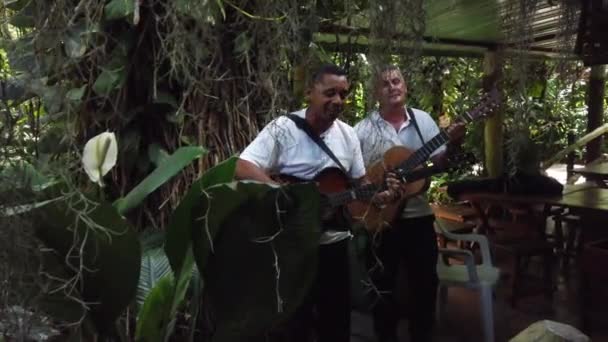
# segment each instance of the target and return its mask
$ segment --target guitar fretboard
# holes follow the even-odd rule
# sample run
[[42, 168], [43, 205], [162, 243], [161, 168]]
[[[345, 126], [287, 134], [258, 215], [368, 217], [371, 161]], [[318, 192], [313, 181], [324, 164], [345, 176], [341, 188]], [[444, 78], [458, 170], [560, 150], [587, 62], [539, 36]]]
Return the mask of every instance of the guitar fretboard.
[[371, 183], [351, 189], [351, 190], [338, 193], [334, 193], [327, 197], [328, 204], [331, 206], [339, 206], [349, 202], [353, 200], [363, 200], [363, 201], [371, 199], [381, 188], [381, 186]]
[[[322, 198], [322, 205], [328, 205], [334, 207], [346, 204], [353, 200], [367, 201], [371, 199], [376, 193], [385, 189], [385, 185], [378, 185], [373, 183], [369, 183], [349, 190], [337, 193], [331, 193]], [[435, 165], [429, 166], [419, 169], [414, 170], [398, 175], [400, 177], [406, 182], [413, 181], [424, 178], [428, 176], [441, 171], [441, 168]]]

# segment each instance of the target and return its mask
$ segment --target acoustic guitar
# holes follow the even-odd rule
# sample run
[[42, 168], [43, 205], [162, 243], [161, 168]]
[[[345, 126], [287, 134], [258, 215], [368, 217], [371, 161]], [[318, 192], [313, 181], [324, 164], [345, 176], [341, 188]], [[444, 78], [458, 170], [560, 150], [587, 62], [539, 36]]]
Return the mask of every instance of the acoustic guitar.
[[[346, 205], [350, 203], [358, 203], [363, 206], [370, 206], [370, 201], [375, 194], [379, 192], [387, 189], [386, 184], [382, 183], [381, 184], [369, 183], [357, 186], [351, 186], [349, 179], [339, 168], [330, 167], [323, 170], [316, 175], [312, 181], [316, 182], [321, 194], [321, 201], [320, 203], [322, 219], [325, 226], [336, 227], [348, 227], [351, 223], [351, 219], [355, 218]], [[396, 177], [407, 184], [422, 179], [426, 178], [434, 174], [440, 173], [463, 167], [463, 165], [473, 163], [475, 159], [471, 153], [459, 153], [449, 157], [444, 167], [433, 165], [421, 167], [414, 170], [407, 171], [400, 169], [395, 171]], [[281, 183], [292, 183], [309, 182], [312, 180], [305, 180], [292, 176], [282, 174], [271, 177], [275, 180]]]
[[[382, 159], [367, 168], [367, 178], [374, 184], [379, 185], [384, 183], [387, 172], [391, 171], [398, 175], [411, 173], [426, 161], [435, 150], [449, 141], [450, 137], [446, 130], [442, 130], [415, 152], [403, 146], [394, 146], [385, 152]], [[419, 180], [407, 182], [405, 186], [404, 196], [398, 201], [383, 208], [378, 207], [364, 203], [357, 202], [349, 205], [349, 210], [355, 219], [364, 221], [366, 229], [371, 232], [377, 232], [388, 227], [402, 211], [407, 199], [420, 193], [428, 187], [429, 180], [423, 178]], [[456, 119], [457, 122], [468, 123], [489, 117], [500, 102], [499, 92], [495, 88], [483, 96], [480, 101], [471, 111], [467, 112]]]

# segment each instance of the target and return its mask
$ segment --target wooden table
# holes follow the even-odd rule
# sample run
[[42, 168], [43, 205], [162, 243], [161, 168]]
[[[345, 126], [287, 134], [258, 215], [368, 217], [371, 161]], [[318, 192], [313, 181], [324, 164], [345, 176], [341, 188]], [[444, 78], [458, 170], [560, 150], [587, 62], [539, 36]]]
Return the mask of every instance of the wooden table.
[[[557, 207], [568, 208], [570, 212], [581, 217], [582, 225], [588, 237], [593, 239], [608, 235], [608, 227], [604, 224], [608, 218], [608, 189], [595, 187], [591, 186], [592, 182], [578, 185], [566, 185], [562, 194], [557, 196], [539, 195], [532, 195], [528, 196], [507, 194], [503, 193], [467, 193], [460, 195], [459, 200], [468, 200], [477, 210], [482, 221], [483, 228], [489, 228], [488, 219], [483, 211], [482, 206], [490, 203], [516, 205], [531, 208], [536, 205], [543, 205], [543, 213], [545, 217], [549, 216], [552, 207]], [[545, 227], [539, 227], [540, 230]]]
[[588, 164], [583, 167], [576, 168], [571, 171], [578, 174], [584, 176], [588, 180], [595, 182], [602, 187], [608, 187], [607, 183], [608, 179], [608, 162], [593, 162]]
[[[499, 193], [470, 193], [462, 194], [458, 199], [470, 201], [480, 214], [482, 221], [482, 225], [488, 227], [488, 219], [482, 209], [482, 205], [494, 203], [500, 204], [507, 203], [531, 207], [535, 205], [543, 205], [545, 218], [550, 212], [551, 207], [556, 206], [566, 208], [581, 218], [581, 232], [585, 236], [580, 238], [584, 241], [600, 240], [608, 235], [608, 200], [608, 189], [591, 186], [587, 183], [578, 185], [566, 185], [562, 195], [554, 196], [539, 195], [529, 196], [514, 195]], [[581, 300], [580, 304], [586, 306], [595, 299], [587, 287], [593, 280], [584, 272], [580, 272], [578, 276], [581, 283], [578, 296]], [[585, 269], [582, 258], [577, 258], [578, 269]], [[581, 310], [583, 322], [585, 320], [585, 307]], [[542, 227], [538, 227], [544, 231], [544, 222]], [[592, 259], [593, 264], [599, 262]]]
[[554, 196], [544, 195], [515, 195], [503, 193], [487, 193], [483, 192], [465, 193], [459, 196], [459, 200], [467, 200], [471, 202], [484, 202], [507, 203], [527, 205], [549, 205], [583, 210], [600, 211], [604, 211], [608, 212], [608, 189], [595, 187], [588, 183], [575, 185], [566, 185], [561, 195]]

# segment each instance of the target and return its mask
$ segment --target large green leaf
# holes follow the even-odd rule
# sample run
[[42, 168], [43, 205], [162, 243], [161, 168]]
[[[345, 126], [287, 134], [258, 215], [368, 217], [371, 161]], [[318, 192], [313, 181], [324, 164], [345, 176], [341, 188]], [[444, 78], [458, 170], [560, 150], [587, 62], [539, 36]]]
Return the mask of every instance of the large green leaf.
[[203, 273], [210, 255], [214, 250], [214, 241], [224, 222], [232, 215], [234, 215], [236, 210], [243, 205], [251, 198], [252, 194], [270, 191], [270, 187], [259, 183], [250, 183], [235, 182], [227, 184], [221, 184], [207, 188], [201, 198], [200, 205], [193, 210], [196, 214], [191, 233], [192, 244], [194, 257], [199, 271]]
[[[138, 317], [138, 324], [137, 339], [143, 341], [164, 341], [171, 335], [177, 311], [183, 301], [191, 279], [197, 281], [199, 277], [194, 267], [192, 261], [186, 262], [184, 267], [190, 267], [190, 272], [181, 272], [178, 278], [174, 278], [167, 258], [161, 245], [158, 245], [158, 234], [148, 234], [142, 241], [142, 246], [155, 246], [144, 252], [142, 259], [142, 270], [138, 287], [137, 302], [142, 308]], [[169, 287], [165, 284], [159, 284], [166, 278], [170, 278], [171, 286]], [[197, 287], [192, 293], [199, 293]], [[200, 286], [199, 280], [194, 286]]]
[[123, 84], [127, 77], [128, 53], [132, 43], [132, 36], [128, 33], [116, 37], [117, 43], [112, 51], [108, 62], [102, 66], [100, 66], [101, 71], [99, 75], [92, 86], [93, 91], [100, 96], [106, 96]]
[[18, 161], [13, 164], [0, 168], [0, 193], [18, 188], [31, 189], [37, 189], [45, 187], [52, 180], [50, 180], [39, 172], [34, 166], [27, 162], [23, 161]]
[[[116, 319], [133, 299], [136, 293], [140, 270], [141, 257], [140, 244], [134, 229], [122, 218], [111, 204], [75, 193], [64, 195], [64, 201], [55, 201], [43, 207], [34, 210], [36, 234], [47, 246], [57, 251], [61, 258], [69, 263], [68, 272], [82, 272], [80, 284], [82, 298], [90, 305], [90, 315], [100, 331], [110, 331]], [[46, 191], [55, 196], [59, 189], [55, 186], [54, 191]]]
[[0, 98], [4, 101], [17, 101], [23, 98], [26, 94], [26, 88], [21, 80], [15, 78], [11, 78], [4, 81], [4, 86], [0, 90]]
[[66, 99], [69, 101], [76, 102], [80, 102], [85, 92], [87, 85], [83, 85], [83, 86], [76, 88], [70, 89], [66, 94]]
[[77, 33], [73, 33], [65, 37], [64, 46], [64, 50], [67, 56], [71, 58], [76, 59], [82, 57], [85, 53], [87, 48], [86, 41]]
[[99, 32], [98, 24], [81, 22], [70, 27], [63, 38], [63, 47], [67, 56], [74, 59], [78, 59], [84, 55], [92, 39], [92, 34]]
[[[179, 307], [182, 303], [193, 275], [194, 260], [191, 250], [191, 235], [192, 225], [198, 218], [195, 214], [205, 189], [210, 185], [231, 181], [234, 176], [234, 171], [236, 163], [236, 158], [230, 158], [207, 171], [200, 179], [195, 182], [171, 217], [165, 243], [165, 252], [171, 262], [174, 276], [169, 285], [156, 283], [162, 290], [154, 288], [147, 297], [138, 319], [138, 340], [145, 341], [158, 341], [167, 338], [172, 333], [172, 323]], [[160, 168], [173, 164], [169, 157], [160, 164]], [[196, 282], [195, 286], [200, 286], [200, 282]]]
[[[40, 70], [40, 66], [34, 52], [33, 38], [26, 36], [9, 43], [9, 47], [7, 50], [7, 54], [10, 67], [13, 71], [26, 73], [34, 75], [38, 74]], [[23, 79], [19, 80], [27, 89], [27, 86], [31, 80], [28, 76]]]
[[106, 20], [112, 20], [124, 18], [133, 14], [135, 7], [135, 0], [110, 0], [106, 5], [104, 9], [104, 16]]
[[174, 292], [174, 280], [171, 275], [167, 275], [158, 281], [148, 296], [140, 311], [137, 319], [136, 334], [136, 341], [149, 342], [160, 342], [164, 341], [170, 327], [170, 323], [166, 321], [168, 315], [167, 314], [170, 310]]
[[132, 190], [124, 197], [116, 201], [115, 205], [119, 213], [123, 214], [140, 204], [147, 196], [165, 183], [193, 161], [207, 152], [204, 148], [196, 146], [190, 147], [181, 147], [165, 160], [163, 164], [158, 167]]
[[190, 287], [192, 290], [190, 298], [189, 308], [188, 313], [190, 316], [190, 330], [188, 341], [193, 342], [196, 330], [196, 326], [198, 321], [198, 317], [200, 310], [202, 306], [201, 300], [203, 292], [203, 283], [199, 272], [197, 268], [193, 268], [192, 277]]
[[[194, 264], [193, 258], [191, 253], [188, 253], [185, 259], [183, 264], [183, 268], [180, 272], [176, 274], [174, 287], [174, 291], [169, 311], [166, 311], [166, 322], [171, 322], [174, 318], [176, 314], [178, 309], [182, 304], [189, 286], [190, 282], [192, 278], [192, 271]], [[172, 328], [171, 327], [169, 331], [171, 332]]]
[[95, 93], [101, 96], [106, 96], [113, 90], [117, 88], [121, 85], [123, 81], [126, 77], [126, 70], [125, 66], [120, 66], [116, 68], [103, 68], [102, 71], [95, 81], [92, 87]]
[[4, 0], [3, 3], [5, 7], [14, 11], [18, 11], [22, 9], [27, 5], [33, 1], [30, 0]]
[[199, 208], [206, 197], [203, 194], [206, 188], [216, 184], [231, 182], [234, 177], [237, 157], [232, 157], [216, 165], [203, 174], [203, 176], [193, 183], [190, 189], [171, 216], [168, 229], [165, 247], [165, 251], [169, 259], [173, 271], [177, 273], [183, 268], [183, 264], [187, 256], [191, 256], [192, 232], [192, 227], [196, 225], [200, 216]]
[[12, 16], [9, 21], [11, 25], [20, 28], [29, 28], [34, 27], [36, 23], [35, 18], [35, 5], [34, 1], [28, 1], [24, 6], [19, 9], [19, 11]]
[[[159, 252], [163, 254], [164, 259], [162, 265], [152, 265], [152, 267], [160, 267], [154, 271], [167, 273], [164, 277], [156, 280], [150, 278], [150, 283], [154, 283], [152, 290], [145, 294], [145, 300], [139, 314], [138, 319], [136, 338], [137, 341], [167, 341], [173, 330], [176, 314], [179, 307], [182, 303], [193, 275], [193, 261], [191, 253], [186, 254], [183, 264], [183, 269], [176, 273], [177, 277], [173, 276], [164, 252], [160, 248]], [[169, 281], [169, 286], [165, 283]], [[166, 259], [166, 267], [164, 264]], [[142, 281], [140, 278], [140, 285]]]
[[[277, 323], [291, 314], [299, 305], [308, 291], [316, 272], [318, 245], [320, 234], [319, 196], [316, 186], [312, 184], [295, 184], [276, 189], [263, 184], [241, 183], [236, 188], [235, 195], [239, 198], [246, 192], [248, 198], [238, 209], [231, 212], [223, 222], [216, 220], [222, 226], [214, 240], [214, 252], [208, 255], [207, 260], [197, 260], [203, 274], [217, 328], [213, 341], [245, 341], [272, 328]], [[203, 226], [193, 231], [195, 241], [204, 240]], [[217, 212], [211, 208], [210, 213]], [[210, 215], [208, 224], [212, 223]], [[195, 250], [199, 244], [195, 242]]]
[[63, 91], [61, 87], [57, 85], [51, 85], [47, 84], [48, 79], [45, 77], [38, 79], [34, 79], [30, 81], [26, 88], [31, 92], [37, 95], [41, 98], [46, 110], [50, 114], [54, 114], [60, 111], [63, 103]]

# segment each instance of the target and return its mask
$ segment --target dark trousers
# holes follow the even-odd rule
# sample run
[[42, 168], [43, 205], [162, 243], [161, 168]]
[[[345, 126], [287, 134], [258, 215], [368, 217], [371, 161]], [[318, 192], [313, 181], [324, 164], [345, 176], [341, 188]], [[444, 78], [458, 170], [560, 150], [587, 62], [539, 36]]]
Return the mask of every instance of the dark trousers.
[[319, 265], [316, 280], [309, 294], [302, 305], [290, 320], [289, 325], [289, 341], [300, 342], [311, 341], [311, 333], [317, 337], [316, 342], [350, 342], [350, 318], [351, 306], [350, 273], [348, 254], [348, 239], [336, 243], [319, 246]]
[[409, 322], [410, 341], [423, 342], [432, 340], [435, 315], [435, 302], [438, 282], [436, 268], [438, 254], [436, 236], [433, 225], [434, 215], [424, 217], [398, 220], [392, 228], [383, 231], [371, 248], [375, 255], [370, 258], [371, 262], [376, 264], [380, 261], [382, 265], [375, 265], [370, 276], [380, 295], [373, 308], [374, 326], [379, 342], [395, 340], [397, 324], [400, 317], [400, 312], [395, 293], [396, 279], [400, 269], [404, 272], [407, 280], [406, 293], [407, 306], [406, 311]]

